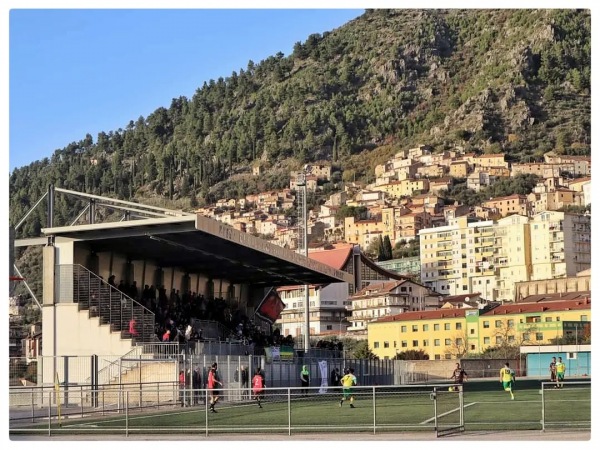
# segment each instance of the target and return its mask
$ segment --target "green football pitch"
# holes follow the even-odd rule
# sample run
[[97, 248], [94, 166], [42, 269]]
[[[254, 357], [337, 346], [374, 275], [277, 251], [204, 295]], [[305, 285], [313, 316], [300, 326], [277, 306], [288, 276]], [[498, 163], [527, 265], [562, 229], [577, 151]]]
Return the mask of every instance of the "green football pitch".
[[[116, 413], [57, 419], [50, 424], [53, 434], [121, 433], [126, 429], [129, 434], [210, 433], [267, 433], [285, 434], [297, 432], [339, 432], [434, 431], [436, 426], [452, 428], [460, 423], [460, 397], [458, 393], [440, 390], [435, 398], [432, 394], [432, 388], [377, 388], [374, 398], [372, 388], [355, 388], [353, 409], [348, 400], [340, 407], [340, 393], [315, 394], [307, 396], [291, 395], [280, 392], [267, 393], [261, 409], [252, 399], [245, 402], [218, 402], [215, 414], [206, 410], [205, 404], [190, 407], [130, 408], [128, 414]], [[591, 425], [591, 385], [567, 385], [562, 389], [546, 389], [542, 395], [539, 382], [516, 384], [514, 401], [498, 382], [488, 381], [484, 383], [466, 383], [463, 394], [464, 430], [472, 431], [541, 430], [543, 425], [545, 429], [589, 429]], [[28, 432], [48, 430], [48, 424], [28, 427]], [[11, 432], [26, 432], [21, 430], [11, 428]]]

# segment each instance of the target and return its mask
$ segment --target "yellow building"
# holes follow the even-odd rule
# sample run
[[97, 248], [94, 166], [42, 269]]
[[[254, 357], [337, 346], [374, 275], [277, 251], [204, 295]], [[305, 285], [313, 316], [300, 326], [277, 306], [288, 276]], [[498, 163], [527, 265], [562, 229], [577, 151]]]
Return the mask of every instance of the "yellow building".
[[369, 349], [381, 359], [392, 359], [399, 353], [410, 350], [423, 351], [433, 360], [446, 359], [454, 359], [481, 353], [489, 348], [506, 344], [511, 345], [550, 345], [552, 340], [570, 333], [574, 322], [588, 329], [591, 322], [591, 300], [581, 300], [551, 301], [502, 305], [488, 310], [470, 309], [447, 309], [435, 311], [408, 312], [383, 318], [367, 324]]
[[386, 184], [380, 185], [375, 188], [378, 190], [384, 192], [390, 197], [397, 198], [405, 196], [410, 196], [414, 193], [418, 193], [427, 192], [429, 189], [429, 181], [426, 179], [405, 179], [407, 180], [395, 181]]
[[455, 161], [450, 164], [449, 171], [449, 175], [456, 178], [466, 178], [469, 172], [469, 165], [467, 161]]
[[530, 227], [529, 220], [526, 216], [512, 215], [498, 220], [494, 229], [495, 251], [493, 262], [495, 268], [497, 292], [493, 299], [503, 301], [515, 301], [515, 283], [530, 280], [532, 269]]
[[383, 318], [367, 324], [369, 349], [381, 359], [392, 359], [399, 353], [411, 350], [423, 350], [432, 359], [452, 359], [466, 354], [465, 328], [466, 324], [465, 317], [468, 309], [443, 309], [445, 310], [409, 312]]
[[357, 220], [353, 217], [345, 217], [344, 230], [345, 241], [352, 244], [359, 244], [362, 248], [367, 248], [372, 241], [382, 235], [383, 238], [384, 223], [377, 219]]
[[498, 154], [484, 154], [473, 158], [473, 162], [475, 166], [478, 166], [482, 168], [501, 167], [508, 168], [508, 164], [505, 160], [505, 155], [502, 153]]
[[482, 206], [490, 208], [497, 208], [501, 215], [504, 217], [510, 214], [515, 214], [528, 215], [529, 209], [529, 204], [525, 195], [513, 194], [513, 195], [501, 197], [497, 197], [482, 203]]

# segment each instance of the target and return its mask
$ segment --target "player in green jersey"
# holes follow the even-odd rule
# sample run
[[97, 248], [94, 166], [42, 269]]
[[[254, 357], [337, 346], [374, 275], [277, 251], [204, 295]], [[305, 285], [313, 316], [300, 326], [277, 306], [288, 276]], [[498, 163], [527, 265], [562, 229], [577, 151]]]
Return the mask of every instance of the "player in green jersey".
[[357, 380], [354, 374], [354, 369], [350, 367], [348, 373], [343, 376], [341, 380], [341, 383], [343, 387], [343, 394], [342, 398], [339, 403], [339, 406], [342, 407], [344, 400], [350, 399], [350, 407], [354, 408], [353, 403], [354, 399], [352, 391], [352, 387], [357, 385]]
[[562, 388], [564, 384], [564, 380], [566, 367], [563, 361], [562, 362], [562, 357], [558, 357], [558, 361], [556, 364], [556, 387], [558, 388]]
[[500, 381], [505, 391], [509, 392], [512, 400], [514, 400], [513, 388], [514, 384], [515, 378], [514, 370], [510, 369], [508, 361], [506, 362], [504, 367], [500, 370]]

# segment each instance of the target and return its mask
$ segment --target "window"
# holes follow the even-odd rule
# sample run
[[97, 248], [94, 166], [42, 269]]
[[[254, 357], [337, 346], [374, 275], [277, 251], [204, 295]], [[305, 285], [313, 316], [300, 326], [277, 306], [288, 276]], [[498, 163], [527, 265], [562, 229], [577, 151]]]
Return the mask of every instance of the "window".
[[328, 330], [332, 330], [333, 328], [333, 326], [331, 325], [327, 325], [326, 329]]
[[490, 338], [488, 337], [484, 337], [483, 343], [486, 345], [489, 345], [490, 343]]
[[435, 339], [434, 342], [434, 346], [440, 346], [440, 339]]
[[394, 341], [394, 345], [393, 343], [394, 348], [397, 348], [397, 341]]
[[451, 344], [451, 340], [450, 338], [446, 338], [445, 340], [445, 344], [446, 346], [450, 346]]
[[379, 348], [379, 342], [374, 342], [374, 348]]
[[402, 348], [406, 348], [407, 346], [407, 341], [401, 341], [401, 346]]
[[429, 331], [429, 327], [428, 324], [424, 324], [422, 328], [423, 328], [423, 331]]
[[588, 321], [588, 316], [586, 315], [581, 315], [580, 317], [580, 321]]
[[489, 321], [483, 321], [483, 328], [489, 328], [490, 326]]
[[509, 328], [513, 328], [514, 326], [514, 321], [513, 319], [509, 319], [507, 322], [507, 324]]
[[529, 341], [530, 339], [530, 334], [528, 333], [523, 333], [522, 337], [524, 341]]
[[502, 344], [503, 339], [502, 338], [501, 336], [496, 336], [496, 343], [497, 345]]
[[425, 348], [429, 346], [429, 341], [427, 340], [423, 340], [423, 347], [425, 347]]
[[384, 348], [389, 348], [389, 341], [384, 341]]
[[539, 332], [537, 333], [536, 334], [536, 341], [543, 341], [543, 333]]
[[470, 329], [470, 334], [473, 335], [475, 334], [475, 329], [471, 328], [473, 329]]
[[403, 325], [402, 327], [401, 325], [401, 332], [405, 333], [406, 331], [407, 333], [407, 326]]
[[455, 329], [457, 330], [461, 330], [462, 328], [462, 324], [460, 323], [456, 323], [455, 325]]
[[457, 338], [456, 341], [455, 340], [457, 346], [461, 346], [463, 343], [463, 339], [461, 338]]
[[470, 350], [473, 351], [477, 350], [476, 349], [476, 346], [473, 344], [470, 345]]
[[412, 347], [418, 347], [418, 340], [413, 340], [412, 343]]
[[439, 331], [440, 327], [440, 325], [438, 324], [434, 324], [434, 331]]
[[552, 317], [546, 317], [545, 320], [547, 322], [552, 322]]
[[495, 327], [497, 328], [501, 328], [502, 326], [502, 321], [500, 320], [496, 320], [495, 323]]
[[441, 359], [441, 355], [437, 354], [436, 354], [434, 358], [435, 360], [439, 360]]
[[444, 326], [444, 330], [450, 330], [451, 328], [450, 323], [445, 323]]
[[418, 330], [418, 325], [412, 325], [412, 330], [413, 332], [417, 332]]
[[445, 359], [449, 360], [452, 359], [452, 355], [448, 353], [446, 354], [445, 355]]
[[515, 337], [511, 335], [509, 336], [508, 337], [508, 342], [510, 343], [514, 343], [515, 341]]

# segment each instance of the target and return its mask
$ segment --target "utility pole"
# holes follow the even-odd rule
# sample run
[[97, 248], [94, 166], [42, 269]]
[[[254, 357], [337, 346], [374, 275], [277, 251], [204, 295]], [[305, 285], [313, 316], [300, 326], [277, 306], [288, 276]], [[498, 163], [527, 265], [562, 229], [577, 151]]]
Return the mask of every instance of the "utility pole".
[[[307, 226], [307, 214], [306, 191], [306, 173], [304, 171], [297, 173], [297, 182], [296, 184], [298, 188], [297, 192], [298, 206], [298, 252], [308, 257]], [[308, 354], [310, 347], [310, 329], [309, 300], [309, 285], [305, 283], [304, 288], [305, 293], [304, 308], [305, 317], [304, 342], [304, 350], [306, 356]]]

